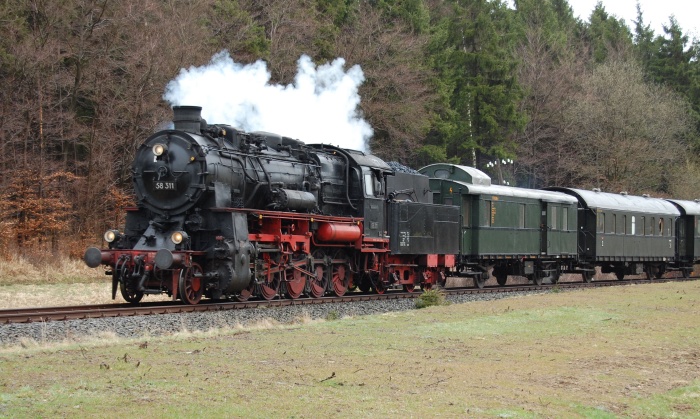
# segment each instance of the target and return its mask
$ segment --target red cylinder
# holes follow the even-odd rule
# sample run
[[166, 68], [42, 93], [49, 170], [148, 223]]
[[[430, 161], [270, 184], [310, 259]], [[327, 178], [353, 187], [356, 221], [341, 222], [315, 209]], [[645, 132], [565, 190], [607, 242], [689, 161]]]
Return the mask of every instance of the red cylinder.
[[319, 241], [328, 242], [352, 242], [358, 240], [361, 236], [361, 230], [358, 225], [350, 224], [324, 223], [319, 226], [319, 227], [316, 233], [316, 237]]

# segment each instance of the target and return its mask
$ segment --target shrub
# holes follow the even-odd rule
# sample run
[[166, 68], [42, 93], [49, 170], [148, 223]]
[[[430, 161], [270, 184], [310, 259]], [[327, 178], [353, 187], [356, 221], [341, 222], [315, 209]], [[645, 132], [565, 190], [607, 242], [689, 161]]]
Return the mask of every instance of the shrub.
[[420, 309], [432, 306], [447, 305], [448, 303], [445, 296], [444, 292], [438, 288], [424, 291], [416, 300], [416, 308]]

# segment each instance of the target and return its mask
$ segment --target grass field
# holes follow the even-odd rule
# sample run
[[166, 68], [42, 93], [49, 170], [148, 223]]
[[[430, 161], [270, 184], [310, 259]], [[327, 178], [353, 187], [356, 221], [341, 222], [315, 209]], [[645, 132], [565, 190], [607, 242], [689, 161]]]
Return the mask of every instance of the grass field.
[[256, 328], [211, 331], [132, 341], [97, 338], [91, 343], [67, 343], [49, 346], [31, 345], [0, 349], [0, 417], [294, 417], [597, 417], [700, 417], [700, 282], [595, 289], [438, 307], [391, 314], [287, 325], [264, 324]]

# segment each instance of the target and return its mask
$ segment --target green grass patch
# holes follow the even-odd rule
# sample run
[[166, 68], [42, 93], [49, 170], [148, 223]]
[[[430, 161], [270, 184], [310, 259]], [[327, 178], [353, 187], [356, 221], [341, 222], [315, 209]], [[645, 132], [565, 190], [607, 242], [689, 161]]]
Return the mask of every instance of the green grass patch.
[[290, 417], [587, 417], [694, 417], [700, 412], [698, 384], [700, 281], [678, 284], [658, 284], [550, 294], [447, 306], [434, 306], [428, 309], [290, 325], [270, 324], [266, 327], [179, 334], [165, 337], [134, 340], [99, 340], [87, 343], [0, 349], [0, 370], [13, 372], [0, 374], [0, 417], [38, 417], [133, 416], [136, 408], [140, 416]]

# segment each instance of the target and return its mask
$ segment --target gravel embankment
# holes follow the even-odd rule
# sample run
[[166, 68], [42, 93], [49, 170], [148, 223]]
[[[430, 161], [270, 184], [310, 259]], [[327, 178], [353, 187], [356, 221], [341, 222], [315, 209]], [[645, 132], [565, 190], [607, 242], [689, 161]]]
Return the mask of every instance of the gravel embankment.
[[[377, 314], [415, 309], [415, 300], [411, 299], [313, 305], [306, 305], [212, 312], [105, 318], [100, 319], [75, 320], [37, 323], [0, 325], [0, 345], [4, 346], [30, 342], [44, 343], [66, 341], [79, 341], [107, 335], [136, 339], [146, 337], [167, 335], [184, 331], [203, 331], [249, 326], [268, 320], [285, 324], [297, 323], [302, 319], [322, 319]], [[535, 293], [527, 292], [448, 296], [447, 300], [453, 303], [461, 303], [509, 298]]]

